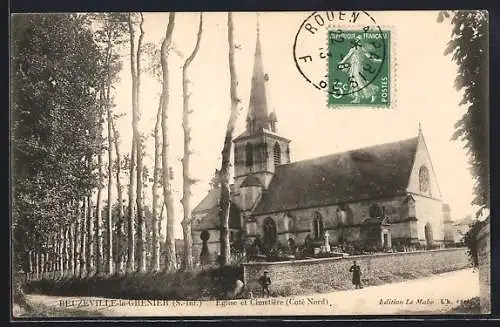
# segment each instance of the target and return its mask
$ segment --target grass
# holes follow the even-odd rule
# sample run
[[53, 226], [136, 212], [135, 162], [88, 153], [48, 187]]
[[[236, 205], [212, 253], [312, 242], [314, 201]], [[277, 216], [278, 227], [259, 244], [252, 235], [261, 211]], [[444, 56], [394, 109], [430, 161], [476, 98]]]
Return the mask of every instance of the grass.
[[[327, 280], [315, 280], [303, 279], [305, 280], [278, 282], [271, 286], [271, 296], [281, 297], [285, 297], [301, 295], [308, 295], [353, 289], [353, 286], [350, 281], [345, 281], [341, 279], [329, 281]], [[443, 268], [433, 273], [429, 271], [402, 271], [392, 272], [388, 271], [370, 276], [362, 276], [362, 286], [364, 287], [381, 285], [400, 282], [433, 276], [443, 273], [453, 271], [457, 269]], [[241, 296], [246, 298], [250, 297], [250, 293], [247, 289]], [[260, 295], [259, 291], [256, 292]]]
[[60, 308], [56, 308], [48, 306], [43, 304], [37, 303], [30, 303], [30, 309], [23, 309], [20, 314], [14, 318], [34, 318], [57, 317], [89, 317], [104, 316], [100, 312], [96, 311], [76, 309]]

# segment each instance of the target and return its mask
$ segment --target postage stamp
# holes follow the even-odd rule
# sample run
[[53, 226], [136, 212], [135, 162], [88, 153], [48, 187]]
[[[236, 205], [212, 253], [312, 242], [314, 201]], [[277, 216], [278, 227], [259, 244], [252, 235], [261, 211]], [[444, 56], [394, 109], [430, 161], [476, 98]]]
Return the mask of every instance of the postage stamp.
[[395, 109], [396, 78], [397, 53], [395, 45], [395, 29], [385, 21], [383, 25], [377, 21], [377, 13], [340, 11], [338, 12], [315, 12], [305, 19], [297, 32], [294, 45], [294, 59], [298, 70], [307, 82], [319, 90], [327, 94], [326, 104], [331, 108], [368, 108]]
[[190, 317], [220, 317], [257, 318], [273, 316], [330, 317], [445, 315], [490, 313], [489, 150], [488, 119], [488, 15], [481, 11], [326, 11], [322, 12], [128, 12], [12, 14], [11, 19], [11, 226], [11, 320], [48, 318], [92, 318], [153, 317], [178, 320]]
[[328, 89], [328, 105], [357, 105], [367, 107], [375, 106], [382, 107], [390, 107], [390, 63], [391, 59], [390, 46], [385, 46], [391, 43], [390, 31], [371, 31], [367, 28], [363, 30], [340, 30], [328, 32]]

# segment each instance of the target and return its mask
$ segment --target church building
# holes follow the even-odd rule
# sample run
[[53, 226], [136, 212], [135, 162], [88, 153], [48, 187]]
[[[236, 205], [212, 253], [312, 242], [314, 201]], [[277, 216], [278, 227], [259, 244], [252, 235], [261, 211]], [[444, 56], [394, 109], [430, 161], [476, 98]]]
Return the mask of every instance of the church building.
[[[449, 207], [443, 204], [439, 187], [422, 131], [412, 138], [319, 157], [291, 163], [290, 154], [290, 140], [278, 133], [276, 113], [268, 108], [268, 77], [263, 68], [261, 42], [258, 34], [256, 44], [251, 90], [245, 131], [234, 139], [234, 183], [231, 187], [232, 200], [230, 211], [230, 239], [232, 247], [239, 248], [254, 242], [267, 249], [298, 246], [308, 242], [314, 246], [319, 246], [324, 243], [326, 236], [331, 245], [351, 243], [382, 248], [400, 247], [411, 248], [423, 247], [428, 248], [441, 247], [454, 240], [446, 240], [445, 226], [450, 226]], [[198, 258], [203, 248], [212, 255], [219, 252], [219, 203], [220, 189], [214, 187], [194, 209], [192, 232], [194, 257]]]

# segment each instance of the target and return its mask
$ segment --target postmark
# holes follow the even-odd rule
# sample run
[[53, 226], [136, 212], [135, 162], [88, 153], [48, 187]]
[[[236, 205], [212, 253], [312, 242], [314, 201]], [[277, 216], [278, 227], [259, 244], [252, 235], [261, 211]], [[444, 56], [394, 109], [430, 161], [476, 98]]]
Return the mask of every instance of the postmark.
[[318, 90], [326, 93], [328, 106], [334, 108], [366, 107], [375, 108], [393, 108], [393, 102], [394, 72], [395, 62], [392, 49], [393, 39], [393, 31], [389, 27], [379, 25], [372, 14], [363, 11], [339, 12], [330, 11], [328, 12], [314, 12], [305, 19], [297, 32], [293, 48], [293, 53], [296, 66], [299, 72], [306, 81]]

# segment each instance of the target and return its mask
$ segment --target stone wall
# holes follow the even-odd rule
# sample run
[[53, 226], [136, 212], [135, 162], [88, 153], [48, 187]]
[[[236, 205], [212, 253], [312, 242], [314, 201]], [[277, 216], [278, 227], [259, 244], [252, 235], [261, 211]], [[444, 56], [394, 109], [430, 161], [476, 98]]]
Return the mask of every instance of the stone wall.
[[491, 313], [491, 285], [490, 281], [491, 273], [491, 269], [490, 262], [491, 258], [490, 233], [490, 225], [489, 220], [484, 227], [480, 230], [477, 237], [478, 247], [479, 280], [480, 300], [481, 313]]
[[366, 284], [378, 284], [389, 281], [426, 276], [437, 273], [461, 269], [469, 266], [469, 262], [466, 248], [449, 248], [429, 251], [408, 252], [353, 256], [342, 258], [327, 258], [278, 262], [248, 263], [243, 264], [244, 268], [244, 281], [250, 291], [256, 291], [260, 289], [257, 280], [262, 275], [264, 271], [268, 271], [272, 281], [272, 287], [276, 290], [287, 287], [298, 287], [305, 284], [318, 283], [322, 284], [328, 289], [344, 289], [352, 287], [349, 269], [355, 259], [362, 269], [362, 282]]

